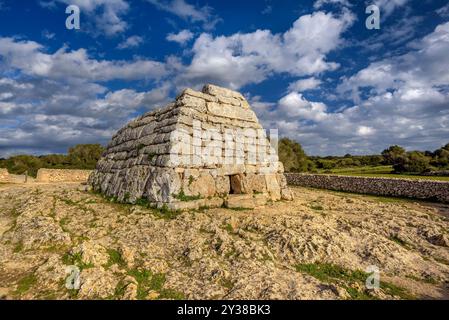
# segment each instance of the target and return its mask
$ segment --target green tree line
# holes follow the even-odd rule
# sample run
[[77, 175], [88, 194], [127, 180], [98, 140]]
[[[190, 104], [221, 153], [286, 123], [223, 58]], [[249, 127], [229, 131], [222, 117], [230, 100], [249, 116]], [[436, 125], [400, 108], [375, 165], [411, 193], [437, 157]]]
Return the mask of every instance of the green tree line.
[[36, 176], [37, 172], [40, 168], [67, 169], [94, 169], [104, 149], [100, 144], [81, 144], [70, 148], [69, 149], [67, 155], [59, 154], [53, 154], [37, 156], [29, 155], [22, 155], [12, 156], [6, 159], [0, 159], [0, 168], [7, 168], [10, 174], [22, 174], [27, 173], [31, 176]]
[[328, 156], [324, 157], [312, 156], [307, 156], [300, 144], [293, 140], [286, 138], [282, 138], [279, 142], [279, 157], [284, 166], [286, 172], [315, 172], [319, 169], [326, 170], [345, 168], [373, 166], [391, 165], [394, 173], [422, 174], [433, 171], [445, 171], [449, 170], [449, 143], [442, 147], [432, 152], [428, 151], [423, 152], [419, 151], [411, 151], [407, 152], [404, 148], [396, 145], [386, 149], [379, 155], [359, 155], [355, 156], [348, 154], [344, 156]]

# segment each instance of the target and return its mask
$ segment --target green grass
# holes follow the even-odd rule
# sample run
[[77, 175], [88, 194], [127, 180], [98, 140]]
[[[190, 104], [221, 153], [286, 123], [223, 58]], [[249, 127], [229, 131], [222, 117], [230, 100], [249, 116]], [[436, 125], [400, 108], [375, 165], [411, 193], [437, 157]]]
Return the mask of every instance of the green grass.
[[115, 264], [116, 264], [123, 267], [126, 264], [122, 256], [117, 250], [113, 249], [107, 249], [107, 250], [109, 257], [108, 263], [107, 263], [105, 267], [109, 268], [110, 267]]
[[[297, 271], [308, 274], [325, 283], [335, 283], [344, 287], [351, 298], [352, 299], [359, 299], [364, 300], [377, 299], [377, 297], [371, 295], [368, 290], [360, 291], [354, 288], [354, 284], [358, 284], [364, 286], [366, 279], [371, 275], [359, 270], [350, 270], [337, 265], [325, 263], [313, 263], [311, 264], [299, 264], [295, 266]], [[393, 296], [397, 296], [403, 299], [415, 299], [415, 297], [408, 293], [405, 289], [386, 282], [380, 281], [380, 288], [386, 293]]]
[[22, 251], [24, 247], [22, 242], [20, 242], [14, 247], [13, 251], [14, 253], [18, 253]]
[[186, 202], [193, 201], [201, 199], [201, 196], [199, 195], [193, 196], [189, 196], [185, 194], [184, 190], [180, 189], [182, 190], [176, 195], [173, 195], [175, 198], [181, 201]]
[[65, 265], [76, 265], [80, 270], [81, 271], [84, 269], [93, 268], [94, 266], [93, 264], [89, 263], [83, 263], [81, 253], [72, 253], [68, 252], [63, 255], [62, 260]]
[[233, 234], [234, 232], [234, 230], [231, 224], [229, 223], [225, 225], [224, 228], [228, 233]]
[[158, 299], [172, 299], [179, 300], [184, 299], [184, 295], [181, 293], [175, 290], [164, 288], [166, 277], [164, 273], [153, 273], [149, 270], [143, 270], [133, 269], [128, 271], [128, 274], [135, 278], [138, 284], [137, 295], [137, 299], [142, 300], [146, 299], [149, 292], [154, 291], [158, 292], [159, 296]]
[[35, 274], [29, 274], [25, 276], [18, 281], [17, 288], [15, 292], [15, 294], [20, 296], [30, 290], [37, 282], [37, 278]]
[[322, 169], [317, 172], [320, 174], [331, 174], [352, 176], [369, 177], [393, 178], [408, 179], [419, 179], [430, 180], [445, 181], [449, 181], [449, 177], [437, 176], [427, 176], [407, 174], [396, 174], [392, 173], [392, 166], [365, 166], [367, 167], [362, 167], [342, 168], [326, 170]]
[[412, 248], [412, 245], [405, 241], [401, 239], [396, 236], [390, 236], [390, 240], [409, 250]]

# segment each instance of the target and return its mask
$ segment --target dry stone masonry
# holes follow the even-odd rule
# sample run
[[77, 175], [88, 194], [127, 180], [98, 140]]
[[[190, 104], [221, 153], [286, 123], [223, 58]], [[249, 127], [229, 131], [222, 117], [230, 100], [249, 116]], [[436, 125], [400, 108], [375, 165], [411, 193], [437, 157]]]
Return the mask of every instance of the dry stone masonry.
[[37, 175], [36, 182], [86, 182], [89, 176], [92, 172], [92, 170], [65, 169], [38, 169]]
[[410, 179], [363, 177], [313, 174], [303, 174], [287, 173], [286, 176], [289, 184], [298, 186], [318, 188], [357, 193], [386, 196], [403, 197], [419, 199], [423, 199], [449, 203], [449, 182], [444, 181], [422, 180]]
[[187, 88], [174, 101], [163, 108], [147, 113], [132, 121], [114, 135], [106, 150], [89, 179], [92, 188], [120, 201], [133, 203], [144, 200], [157, 207], [165, 206], [171, 209], [190, 209], [205, 206], [211, 207], [220, 206], [253, 208], [263, 205], [268, 201], [291, 200], [293, 195], [288, 188], [282, 165], [279, 161], [276, 150], [276, 139], [269, 138], [246, 100], [240, 93], [212, 85], [205, 85], [201, 93]]
[[0, 182], [9, 182], [10, 180], [9, 174], [7, 170], [7, 169], [0, 168]]

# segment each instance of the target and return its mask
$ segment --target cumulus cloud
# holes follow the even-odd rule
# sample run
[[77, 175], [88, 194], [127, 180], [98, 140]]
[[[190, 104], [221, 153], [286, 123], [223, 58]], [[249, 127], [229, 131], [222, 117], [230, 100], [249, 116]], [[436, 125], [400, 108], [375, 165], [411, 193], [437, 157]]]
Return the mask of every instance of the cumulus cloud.
[[117, 46], [118, 49], [126, 49], [139, 47], [144, 41], [143, 37], [136, 35], [132, 36], [131, 36], [126, 39]]
[[314, 3], [314, 7], [315, 9], [319, 9], [325, 5], [330, 4], [335, 5], [339, 5], [347, 7], [350, 7], [351, 5], [348, 0], [316, 0]]
[[322, 81], [314, 77], [309, 77], [311, 78], [301, 79], [289, 84], [288, 89], [291, 91], [297, 91], [302, 92], [304, 91], [316, 89], [321, 85]]
[[378, 153], [389, 145], [398, 144], [410, 149], [429, 150], [435, 149], [447, 142], [449, 135], [449, 76], [442, 66], [449, 65], [449, 58], [446, 54], [449, 50], [449, 22], [438, 26], [433, 32], [414, 44], [414, 49], [408, 53], [374, 62], [351, 77], [344, 78], [337, 90], [342, 94], [354, 98], [355, 105], [333, 112], [323, 103], [308, 101], [298, 92], [291, 92], [279, 100], [276, 106], [256, 111], [267, 127], [278, 127], [283, 134], [298, 139], [310, 154], [358, 154]]
[[[170, 93], [171, 85], [163, 80], [167, 73], [164, 63], [147, 60], [122, 61], [106, 60], [98, 60], [91, 58], [85, 50], [69, 51], [66, 47], [53, 53], [47, 53], [44, 47], [37, 42], [16, 40], [11, 38], [0, 38], [0, 70], [4, 70], [6, 74], [15, 74], [14, 78], [4, 76], [0, 78], [0, 156], [5, 156], [15, 152], [28, 152], [39, 153], [51, 151], [64, 152], [68, 146], [78, 143], [106, 143], [114, 132], [131, 118], [142, 112], [162, 105], [167, 102]], [[132, 89], [109, 90], [103, 83], [114, 79], [123, 80], [152, 80], [156, 82], [152, 89], [139, 91]]]
[[[89, 32], [94, 34], [98, 31], [102, 34], [109, 36], [114, 36], [123, 32], [128, 28], [127, 22], [123, 20], [123, 16], [129, 11], [129, 5], [126, 0], [51, 0], [49, 1], [42, 1], [40, 2], [42, 6], [51, 8], [55, 6], [56, 2], [62, 3], [66, 5], [77, 5], [80, 9], [82, 14], [85, 14], [92, 26], [89, 26]], [[83, 31], [85, 26], [80, 26]]]
[[52, 54], [46, 53], [43, 46], [36, 42], [32, 41], [19, 41], [12, 38], [0, 38], [0, 55], [7, 63], [9, 67], [19, 70], [23, 73], [33, 76], [47, 77], [54, 79], [76, 79], [98, 81], [107, 81], [117, 79], [131, 80], [144, 79], [158, 79], [167, 73], [164, 63], [151, 60], [141, 59], [136, 59], [132, 61], [116, 61], [98, 60], [90, 58], [86, 50], [82, 49], [71, 51], [64, 47]]
[[192, 61], [178, 81], [192, 85], [207, 82], [213, 82], [236, 89], [251, 83], [260, 83], [274, 73], [287, 73], [294, 76], [312, 75], [339, 68], [337, 63], [327, 61], [326, 55], [340, 45], [343, 41], [341, 37], [343, 32], [353, 23], [354, 17], [350, 12], [346, 11], [339, 16], [319, 11], [312, 14], [302, 16], [296, 20], [291, 28], [282, 34], [274, 34], [268, 30], [260, 30], [250, 33], [239, 33], [229, 36], [221, 36], [215, 37], [206, 33], [201, 34], [196, 40], [192, 49], [193, 57]]
[[194, 35], [190, 30], [184, 29], [186, 30], [183, 30], [178, 33], [169, 33], [166, 38], [169, 41], [176, 42], [180, 44], [184, 44], [193, 39]]

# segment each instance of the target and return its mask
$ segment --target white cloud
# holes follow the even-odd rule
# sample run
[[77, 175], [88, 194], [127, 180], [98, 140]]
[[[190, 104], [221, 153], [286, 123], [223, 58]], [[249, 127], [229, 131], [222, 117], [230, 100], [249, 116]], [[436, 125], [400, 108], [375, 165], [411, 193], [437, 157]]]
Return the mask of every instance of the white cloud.
[[184, 44], [193, 39], [194, 35], [191, 31], [185, 29], [176, 34], [172, 33], [169, 33], [166, 38], [169, 41], [176, 42], [180, 44]]
[[284, 117], [292, 118], [292, 117], [301, 119], [319, 121], [324, 120], [327, 116], [327, 108], [325, 104], [316, 102], [310, 102], [305, 99], [300, 93], [292, 92], [280, 99], [277, 111]]
[[449, 76], [444, 67], [449, 65], [449, 22], [440, 25], [430, 34], [413, 44], [414, 49], [406, 54], [383, 59], [373, 63], [353, 76], [344, 79], [338, 89], [339, 93], [352, 95], [355, 91], [355, 105], [333, 112], [323, 103], [308, 101], [298, 92], [291, 92], [279, 100], [276, 107], [255, 110], [267, 128], [279, 128], [283, 134], [299, 140], [310, 154], [363, 154], [378, 153], [390, 145], [398, 144], [410, 149], [433, 150], [446, 143], [449, 137]]
[[435, 11], [440, 15], [440, 16], [444, 18], [448, 18], [449, 16], [449, 3], [440, 8]]
[[[374, 3], [376, 5], [380, 8], [381, 14], [381, 15], [388, 16], [392, 14], [394, 10], [401, 7], [405, 5], [410, 0], [375, 0]], [[372, 0], [366, 3], [368, 4], [372, 4]]]
[[314, 4], [314, 8], [317, 9], [319, 9], [324, 5], [330, 4], [335, 5], [339, 5], [347, 7], [350, 7], [351, 5], [348, 0], [316, 0]]
[[46, 30], [43, 30], [41, 34], [42, 34], [42, 38], [43, 37], [46, 39], [50, 40], [55, 38], [55, 33], [52, 33], [45, 29]]
[[302, 92], [304, 91], [316, 89], [321, 85], [322, 81], [314, 77], [309, 77], [311, 78], [301, 79], [296, 81], [290, 84], [289, 85], [288, 90], [291, 91], [297, 91]]
[[[97, 31], [108, 36], [114, 36], [125, 31], [128, 27], [127, 22], [123, 20], [122, 16], [126, 14], [129, 9], [129, 5], [126, 0], [50, 0], [52, 1], [41, 2], [42, 6], [51, 8], [55, 6], [55, 1], [67, 5], [76, 5], [81, 9], [81, 14], [85, 14], [93, 25], [89, 27], [89, 32], [95, 34]], [[82, 23], [81, 30], [85, 30], [84, 23]]]
[[192, 22], [200, 22], [206, 30], [210, 30], [214, 28], [217, 23], [222, 20], [216, 16], [212, 12], [212, 8], [208, 6], [198, 7], [188, 3], [184, 0], [146, 0], [155, 6], [159, 9], [173, 14], [185, 20]]
[[338, 17], [330, 13], [318, 12], [302, 16], [294, 22], [293, 26], [283, 34], [273, 34], [268, 30], [260, 30], [250, 33], [238, 33], [233, 35], [213, 37], [212, 35], [204, 33], [197, 38], [192, 49], [193, 55], [192, 61], [178, 80], [184, 83], [194, 86], [199, 83], [212, 82], [236, 89], [250, 83], [259, 83], [274, 73], [286, 73], [297, 76], [313, 75], [338, 68], [338, 63], [326, 61], [326, 55], [343, 43], [341, 35], [354, 22], [354, 16], [347, 11]]
[[139, 47], [144, 41], [143, 37], [136, 35], [129, 37], [118, 45], [117, 48], [120, 49], [126, 49]]
[[[167, 102], [171, 87], [169, 83], [163, 81], [168, 72], [164, 63], [149, 60], [137, 59], [131, 61], [97, 60], [90, 57], [85, 49], [70, 51], [65, 47], [51, 54], [39, 43], [31, 41], [20, 41], [10, 38], [0, 38], [0, 69], [5, 71], [5, 74], [14, 74], [14, 79], [6, 76], [0, 78], [0, 157], [11, 154], [12, 150], [36, 153], [52, 151], [65, 152], [68, 146], [78, 143], [106, 143], [114, 132], [138, 113], [160, 106]], [[115, 79], [124, 80], [154, 80], [153, 89], [138, 91], [126, 88], [114, 90], [109, 90], [101, 83]]]
[[91, 59], [85, 49], [80, 49], [73, 51], [68, 51], [65, 46], [52, 54], [44, 53], [44, 49], [42, 45], [32, 41], [20, 41], [10, 38], [0, 38], [0, 56], [2, 56], [11, 68], [17, 69], [28, 75], [46, 77], [54, 79], [74, 79], [98, 81], [106, 81], [116, 79], [130, 80], [145, 79], [159, 79], [167, 73], [164, 64], [159, 62], [150, 60], [138, 59], [132, 61], [102, 60]]

